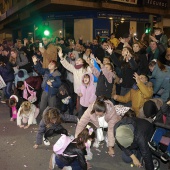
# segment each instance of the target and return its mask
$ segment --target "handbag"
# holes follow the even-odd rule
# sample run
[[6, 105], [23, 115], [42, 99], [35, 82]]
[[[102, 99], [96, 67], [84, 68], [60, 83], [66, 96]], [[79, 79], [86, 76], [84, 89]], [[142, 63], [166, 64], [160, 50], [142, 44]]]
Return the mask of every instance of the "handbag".
[[5, 86], [6, 88], [6, 84], [3, 79], [1, 75], [0, 76], [0, 89], [4, 88]]
[[[34, 88], [29, 85], [24, 81], [25, 88], [23, 92], [23, 98], [29, 101], [31, 103], [35, 103], [33, 102], [37, 101], [36, 91], [35, 93]], [[30, 96], [28, 98], [28, 94], [29, 92]], [[30, 90], [31, 87], [32, 90]]]

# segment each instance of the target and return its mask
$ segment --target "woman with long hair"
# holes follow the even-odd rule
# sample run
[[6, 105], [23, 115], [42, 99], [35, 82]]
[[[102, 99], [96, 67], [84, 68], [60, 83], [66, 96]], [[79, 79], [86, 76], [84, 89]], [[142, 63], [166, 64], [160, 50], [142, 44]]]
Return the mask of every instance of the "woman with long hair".
[[149, 64], [149, 68], [152, 73], [152, 79], [154, 80], [153, 83], [154, 87], [154, 91], [155, 97], [159, 97], [165, 102], [166, 102], [170, 94], [170, 71], [167, 66], [162, 64], [160, 61], [156, 60], [152, 60]]

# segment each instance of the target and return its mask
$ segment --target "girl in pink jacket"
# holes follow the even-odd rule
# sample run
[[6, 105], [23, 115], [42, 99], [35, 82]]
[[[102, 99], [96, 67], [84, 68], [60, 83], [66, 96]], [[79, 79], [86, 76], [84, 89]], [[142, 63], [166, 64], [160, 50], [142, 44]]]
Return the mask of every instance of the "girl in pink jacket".
[[96, 99], [96, 94], [95, 96], [96, 88], [94, 84], [94, 82], [93, 75], [91, 74], [87, 73], [83, 75], [82, 79], [82, 83], [80, 87], [79, 87], [77, 91], [79, 93], [77, 93], [80, 98], [80, 109], [78, 115], [79, 118], [81, 118], [81, 117], [90, 104], [92, 104]]

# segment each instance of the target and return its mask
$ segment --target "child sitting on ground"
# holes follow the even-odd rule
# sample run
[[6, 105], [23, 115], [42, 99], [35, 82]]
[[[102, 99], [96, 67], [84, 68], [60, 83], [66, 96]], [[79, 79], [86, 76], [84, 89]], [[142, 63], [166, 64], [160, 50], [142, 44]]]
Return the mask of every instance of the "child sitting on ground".
[[67, 131], [61, 124], [62, 121], [73, 122], [77, 123], [78, 120], [76, 116], [67, 114], [60, 114], [57, 108], [49, 107], [48, 107], [44, 110], [43, 115], [43, 117], [41, 121], [40, 120], [39, 129], [36, 138], [36, 144], [33, 146], [36, 150], [38, 147], [38, 146], [42, 144], [42, 140], [43, 140], [45, 145], [48, 146], [50, 145], [50, 143], [48, 139], [49, 137], [54, 136], [59, 134], [63, 134], [68, 135], [68, 133]]
[[[86, 154], [86, 148], [89, 148], [91, 145], [92, 140], [95, 138], [95, 134], [91, 128], [85, 128], [73, 141], [69, 143], [69, 144], [63, 152], [62, 154], [56, 154], [53, 153], [51, 156], [49, 167], [50, 170], [53, 170], [55, 166], [55, 165], [64, 170], [86, 170], [90, 168], [90, 163], [89, 165], [87, 161], [86, 163], [85, 152]], [[55, 144], [53, 149], [55, 150]]]
[[[29, 126], [33, 124], [37, 124], [36, 117], [37, 117], [39, 113], [39, 109], [38, 108], [37, 109], [35, 105], [30, 103], [31, 102], [25, 101], [21, 104], [21, 105], [18, 111], [17, 118], [17, 124], [20, 128], [24, 128], [25, 129], [29, 128]], [[22, 122], [25, 124], [28, 123], [27, 126], [23, 125]]]
[[68, 108], [69, 110], [69, 114], [72, 115], [73, 115], [74, 109], [73, 94], [73, 88], [72, 83], [67, 80], [63, 81], [62, 80], [62, 84], [59, 88], [57, 96], [60, 100], [60, 109], [61, 113], [65, 113], [67, 110]]

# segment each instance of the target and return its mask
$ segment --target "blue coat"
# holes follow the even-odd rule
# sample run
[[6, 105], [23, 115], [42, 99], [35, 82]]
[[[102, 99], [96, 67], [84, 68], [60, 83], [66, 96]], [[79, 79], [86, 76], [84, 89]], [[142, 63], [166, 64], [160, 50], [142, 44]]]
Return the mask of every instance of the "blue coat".
[[9, 82], [14, 81], [14, 71], [11, 63], [9, 61], [6, 65], [2, 66], [0, 66], [0, 74], [2, 77], [5, 83]]
[[154, 87], [154, 94], [157, 94], [160, 89], [164, 89], [161, 95], [161, 99], [165, 102], [166, 102], [168, 97], [169, 97], [170, 93], [170, 68], [169, 70], [167, 66], [166, 65], [167, 71], [161, 71], [157, 64], [156, 65], [152, 73], [152, 78], [155, 78]]
[[[56, 70], [52, 73], [50, 75], [50, 73], [49, 69], [43, 68], [41, 66], [38, 62], [37, 65], [34, 65], [35, 68], [38, 72], [39, 73], [42, 75], [43, 75], [43, 81], [41, 86], [44, 91], [45, 91], [46, 87], [48, 86], [48, 92], [50, 96], [52, 96], [57, 95], [58, 91], [58, 87], [59, 88], [61, 84], [60, 75], [61, 75], [59, 71], [57, 70]], [[48, 79], [53, 80], [52, 85], [52, 86], [53, 87], [47, 85], [47, 81], [50, 80]]]

